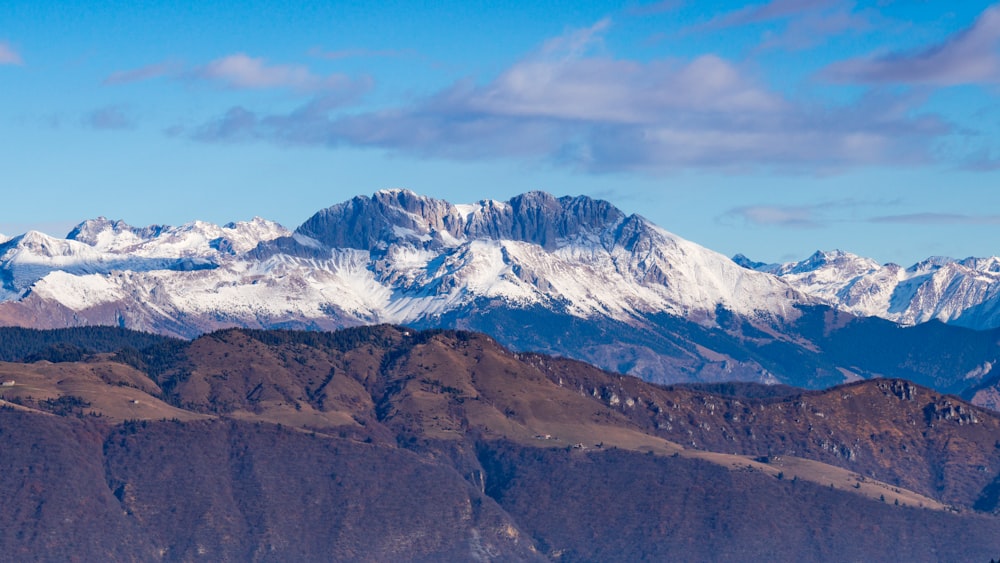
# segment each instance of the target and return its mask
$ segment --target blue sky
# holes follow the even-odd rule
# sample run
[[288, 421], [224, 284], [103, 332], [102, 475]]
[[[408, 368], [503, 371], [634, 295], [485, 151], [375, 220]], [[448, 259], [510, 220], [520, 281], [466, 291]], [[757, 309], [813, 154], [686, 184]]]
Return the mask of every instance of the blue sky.
[[101, 215], [138, 225], [179, 224], [197, 219], [221, 223], [263, 216], [293, 228], [323, 207], [383, 188], [402, 187], [455, 202], [500, 199], [537, 188], [559, 195], [585, 194], [610, 200], [627, 212], [638, 212], [672, 232], [729, 255], [740, 252], [764, 262], [804, 258], [815, 250], [836, 248], [907, 265], [931, 255], [1000, 255], [1000, 6], [983, 2], [794, 0], [747, 3], [670, 0], [662, 2], [379, 2], [212, 2], [40, 1], [4, 0], [0, 15], [0, 233], [12, 235], [32, 228], [63, 236], [75, 223]]

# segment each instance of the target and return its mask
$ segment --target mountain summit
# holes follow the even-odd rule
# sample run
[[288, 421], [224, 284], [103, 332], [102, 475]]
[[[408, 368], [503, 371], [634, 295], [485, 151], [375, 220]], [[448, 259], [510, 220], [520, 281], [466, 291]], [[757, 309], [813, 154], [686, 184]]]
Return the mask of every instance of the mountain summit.
[[525, 242], [538, 245], [549, 251], [554, 250], [559, 243], [579, 236], [600, 234], [610, 225], [618, 224], [625, 218], [624, 214], [608, 202], [580, 196], [556, 198], [544, 192], [531, 192], [517, 196], [506, 202], [484, 200], [474, 204], [458, 205], [418, 195], [408, 190], [381, 190], [370, 197], [360, 196], [318, 212], [295, 231], [297, 235], [308, 237], [333, 248], [351, 248], [370, 251], [384, 250], [394, 243], [419, 243], [426, 248], [452, 246], [459, 241], [476, 239]]

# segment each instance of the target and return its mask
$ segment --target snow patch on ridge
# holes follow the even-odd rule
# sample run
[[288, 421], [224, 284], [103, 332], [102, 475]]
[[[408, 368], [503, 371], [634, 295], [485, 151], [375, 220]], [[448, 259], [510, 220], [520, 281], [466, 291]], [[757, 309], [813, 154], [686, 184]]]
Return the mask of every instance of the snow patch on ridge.
[[33, 287], [33, 292], [38, 296], [61, 304], [74, 311], [82, 311], [103, 304], [121, 300], [124, 296], [120, 288], [107, 276], [96, 274], [76, 275], [63, 271], [55, 271], [50, 273], [36, 283]]

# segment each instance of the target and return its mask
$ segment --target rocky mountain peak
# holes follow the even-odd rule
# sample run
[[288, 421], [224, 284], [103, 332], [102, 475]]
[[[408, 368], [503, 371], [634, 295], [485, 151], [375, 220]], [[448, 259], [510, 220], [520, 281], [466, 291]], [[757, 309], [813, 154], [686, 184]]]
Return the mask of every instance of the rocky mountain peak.
[[168, 227], [160, 225], [153, 225], [145, 227], [134, 227], [121, 220], [110, 220], [103, 216], [85, 221], [76, 226], [65, 238], [83, 243], [93, 247], [102, 248], [121, 247], [133, 244], [159, 236]]
[[417, 241], [434, 229], [445, 228], [444, 216], [448, 215], [449, 206], [446, 202], [420, 196], [407, 190], [382, 190], [370, 196], [358, 196], [318, 212], [296, 229], [295, 234], [317, 241], [328, 247], [341, 248], [352, 248], [370, 251], [385, 247], [409, 235]]
[[87, 244], [94, 245], [99, 234], [110, 230], [120, 232], [128, 229], [128, 225], [120, 220], [110, 220], [103, 216], [83, 221], [67, 234], [66, 238], [70, 240], [76, 240]]
[[959, 263], [964, 266], [979, 272], [988, 273], [1000, 273], [1000, 257], [992, 257], [981, 258], [973, 257], [969, 257], [962, 260]]
[[916, 263], [906, 270], [912, 272], [927, 273], [936, 271], [944, 267], [955, 264], [955, 260], [949, 257], [939, 256], [933, 256]]
[[545, 192], [535, 191], [516, 196], [506, 202], [485, 200], [469, 205], [454, 205], [445, 201], [418, 195], [408, 189], [381, 190], [370, 196], [360, 196], [320, 211], [300, 226], [295, 233], [334, 248], [353, 248], [370, 251], [384, 249], [393, 243], [406, 242], [432, 247], [448, 246], [451, 242], [469, 239], [513, 240], [537, 244], [549, 250], [555, 248], [557, 241], [588, 233], [598, 233], [621, 222], [625, 215], [608, 202], [583, 196], [557, 198]]

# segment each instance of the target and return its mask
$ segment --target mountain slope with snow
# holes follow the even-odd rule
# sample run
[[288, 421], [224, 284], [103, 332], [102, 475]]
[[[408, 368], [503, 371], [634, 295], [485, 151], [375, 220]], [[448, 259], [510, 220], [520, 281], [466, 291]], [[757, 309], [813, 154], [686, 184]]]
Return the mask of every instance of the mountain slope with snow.
[[[743, 269], [724, 256], [676, 236], [635, 215], [627, 216], [608, 202], [582, 197], [555, 197], [538, 191], [506, 200], [457, 205], [402, 190], [385, 190], [322, 209], [293, 232], [261, 219], [221, 227], [197, 221], [178, 227], [136, 227], [103, 218], [83, 222], [63, 240], [32, 232], [0, 244], [0, 275], [3, 283], [0, 323], [45, 327], [91, 324], [110, 324], [186, 337], [229, 326], [328, 329], [370, 323], [396, 323], [420, 326], [473, 323], [489, 329], [493, 320], [520, 310], [563, 327], [583, 323], [597, 332], [625, 335], [606, 339], [612, 345], [634, 331], [667, 346], [664, 335], [651, 336], [665, 317], [686, 319], [707, 327], [715, 326], [720, 311], [765, 323], [787, 323], [801, 314], [796, 307], [814, 302], [773, 275]], [[664, 368], [646, 342], [625, 355], [603, 344], [594, 344], [591, 354], [606, 357], [603, 366], [640, 372]], [[574, 333], [555, 338], [517, 334], [524, 347], [575, 355]], [[678, 351], [691, 375], [704, 369], [701, 352]], [[736, 369], [738, 377], [766, 378], [763, 368], [752, 363]], [[719, 378], [734, 369], [724, 355], [717, 355]]]
[[[809, 301], [774, 277], [740, 268], [725, 257], [668, 233], [638, 216], [626, 216], [609, 204], [587, 198], [556, 198], [536, 191], [510, 200], [458, 206], [398, 189], [355, 199], [319, 212], [293, 233], [261, 220], [223, 227], [197, 222], [179, 227], [133, 227], [101, 218], [81, 224], [64, 241], [33, 232], [6, 243], [0, 260], [9, 276], [8, 291], [20, 298], [37, 292], [77, 312], [125, 295], [156, 308], [169, 317], [209, 315], [239, 323], [267, 318], [298, 317], [319, 323], [414, 322], [462, 308], [481, 298], [500, 300], [516, 307], [541, 306], [583, 318], [603, 315], [625, 322], [654, 311], [711, 321], [718, 306], [739, 314], [785, 318], [796, 315], [793, 304]], [[186, 334], [193, 335], [204, 327], [196, 326]], [[159, 328], [139, 323], [138, 328]]]
[[[876, 291], [865, 293], [866, 276], [892, 274], [891, 270], [849, 255], [816, 256], [812, 263], [755, 271], [600, 200], [529, 192], [503, 202], [489, 200], [457, 205], [402, 190], [385, 190], [322, 209], [293, 231], [262, 219], [219, 226], [197, 221], [180, 226], [136, 227], [102, 218], [81, 223], [64, 240], [31, 231], [0, 244], [0, 324], [47, 328], [87, 325], [113, 325], [187, 338], [226, 327], [320, 329], [382, 323], [403, 324], [420, 328], [461, 328], [486, 332], [513, 348], [568, 356], [657, 382], [747, 380], [818, 387], [874, 376], [909, 377], [943, 389], [985, 365], [1000, 361], [989, 345], [977, 341], [961, 359], [943, 367], [925, 340], [941, 337], [933, 331], [893, 344], [905, 353], [925, 356], [902, 367], [858, 356], [852, 338], [896, 338], [885, 321], [872, 322], [837, 313], [824, 305], [841, 292], [858, 291], [858, 311], [875, 310], [885, 298]], [[844, 271], [861, 278], [847, 290], [841, 288]], [[990, 273], [993, 264], [984, 261], [964, 266]], [[984, 373], [972, 379], [979, 384], [991, 376]]]
[[741, 256], [734, 257], [734, 261], [748, 268], [777, 275], [802, 292], [857, 315], [881, 317], [905, 325], [913, 325], [933, 320], [978, 329], [1000, 328], [1000, 257], [955, 259], [934, 257], [905, 268], [895, 264], [880, 265], [876, 261], [840, 251], [816, 253], [803, 261], [780, 264], [755, 263]]

